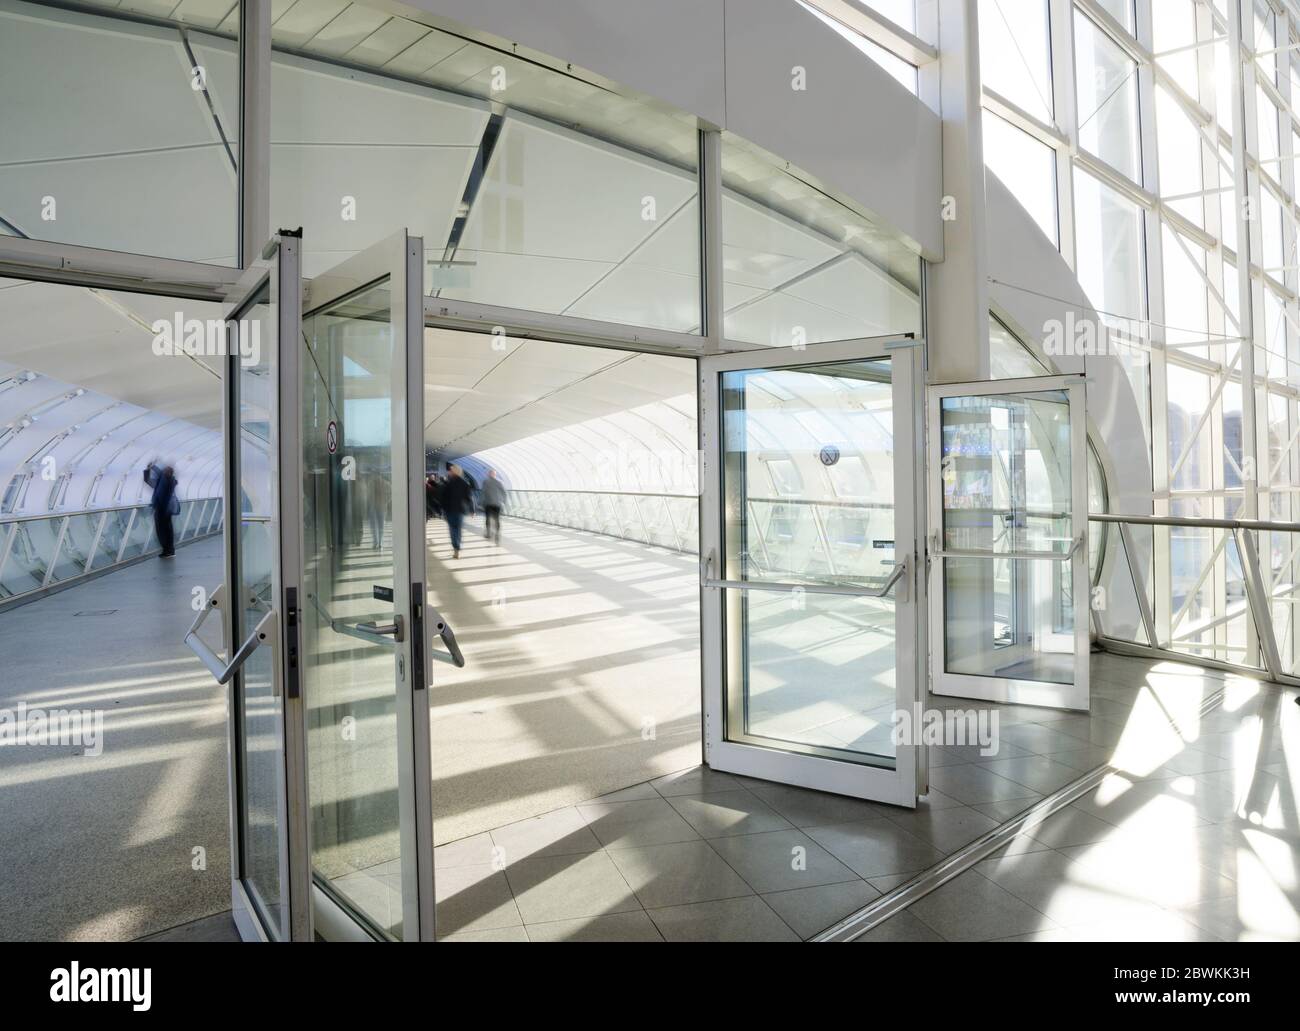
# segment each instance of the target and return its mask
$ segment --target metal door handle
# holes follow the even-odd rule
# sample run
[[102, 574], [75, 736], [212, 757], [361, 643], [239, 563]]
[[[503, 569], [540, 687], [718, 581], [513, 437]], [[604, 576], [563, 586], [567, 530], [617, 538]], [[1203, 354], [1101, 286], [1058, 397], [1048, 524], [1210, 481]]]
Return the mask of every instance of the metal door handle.
[[428, 619], [432, 628], [436, 630], [446, 649], [446, 653], [430, 648], [430, 656], [440, 661], [454, 665], [459, 668], [463, 668], [466, 663], [465, 657], [461, 651], [450, 623], [436, 610], [431, 606], [427, 606]]
[[[220, 609], [224, 601], [225, 584], [212, 591], [207, 603], [197, 617], [183, 640], [204, 664], [220, 685], [227, 684], [248, 659], [261, 645], [269, 640], [274, 648], [278, 643], [278, 626], [275, 610], [271, 609], [263, 616], [254, 630], [235, 652], [227, 664], [198, 636], [198, 631], [211, 612]], [[280, 673], [277, 663], [273, 662], [272, 677], [272, 694], [277, 697], [280, 693]]]

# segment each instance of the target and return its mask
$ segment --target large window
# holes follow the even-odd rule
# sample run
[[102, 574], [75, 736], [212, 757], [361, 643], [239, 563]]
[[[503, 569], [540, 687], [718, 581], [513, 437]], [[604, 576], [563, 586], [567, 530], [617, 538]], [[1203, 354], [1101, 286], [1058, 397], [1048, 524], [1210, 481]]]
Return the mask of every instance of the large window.
[[1141, 182], [1140, 146], [1138, 137], [1139, 117], [1137, 65], [1117, 44], [1082, 13], [1075, 12], [1075, 53], [1077, 108], [1079, 145], [1134, 181]]
[[1054, 111], [1050, 53], [1048, 0], [980, 0], [978, 9], [980, 61], [984, 85], [1043, 122], [1051, 123]]
[[227, 265], [236, 264], [238, 96], [236, 22], [217, 31], [225, 13], [194, 11], [186, 16], [187, 30], [154, 20], [135, 20], [123, 10], [109, 17], [15, 0], [6, 0], [0, 8], [0, 226], [9, 235]]
[[724, 335], [735, 340], [774, 346], [799, 346], [810, 343], [920, 331], [919, 257], [861, 215], [832, 199], [815, 185], [775, 165], [770, 157], [730, 135], [724, 135], [722, 165], [724, 189], [722, 218], [724, 265]]
[[985, 111], [983, 123], [986, 164], [1029, 212], [1042, 230], [1055, 245], [1059, 242], [1057, 214], [1056, 157], [1052, 149], [995, 115]]

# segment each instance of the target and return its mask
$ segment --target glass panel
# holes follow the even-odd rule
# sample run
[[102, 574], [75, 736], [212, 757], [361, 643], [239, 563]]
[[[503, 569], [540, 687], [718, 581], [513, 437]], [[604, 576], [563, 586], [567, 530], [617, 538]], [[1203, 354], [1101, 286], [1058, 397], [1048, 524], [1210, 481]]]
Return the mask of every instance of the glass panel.
[[425, 291], [438, 296], [687, 332], [701, 329], [696, 120], [515, 56], [511, 42], [498, 48], [392, 15], [386, 9], [334, 0], [297, 0], [273, 22], [271, 211], [273, 225], [304, 225], [304, 275], [311, 276], [403, 228], [423, 238], [430, 261]]
[[729, 640], [744, 640], [744, 648], [731, 644], [726, 739], [892, 768], [896, 753], [891, 731], [896, 704], [896, 661], [893, 599], [843, 597], [814, 594], [727, 590]]
[[[941, 463], [943, 548], [994, 554], [1031, 551], [1068, 554], [1071, 544], [1072, 480], [1071, 424], [1067, 392], [1056, 390], [1010, 395], [944, 397], [941, 402]], [[1072, 563], [1065, 560], [949, 557], [943, 559], [945, 656], [947, 672], [1073, 684], [1075, 643]]]
[[943, 531], [945, 549], [993, 551], [1048, 551], [1064, 554], [1071, 546], [1071, 431], [1068, 399], [1064, 390], [1010, 395], [944, 397], [941, 403]]
[[15, 533], [3, 571], [3, 582], [6, 593], [12, 595], [20, 594], [39, 589], [43, 586], [55, 543], [54, 530], [58, 523], [58, 519], [29, 519], [16, 524]]
[[1053, 117], [1048, 0], [979, 0], [978, 16], [981, 76], [985, 86], [1045, 123], [1052, 124]]
[[1075, 11], [1075, 42], [1078, 127], [1080, 145], [1137, 183], [1142, 181], [1138, 135], [1138, 93], [1137, 64], [1087, 17]]
[[58, 559], [53, 572], [53, 581], [63, 580], [80, 575], [85, 571], [87, 555], [95, 534], [100, 516], [96, 514], [87, 514], [70, 517], [64, 531]]
[[[393, 407], [394, 359], [390, 287], [386, 278], [305, 318], [303, 383], [305, 618], [303, 649], [308, 708], [309, 795], [312, 808], [312, 861], [318, 880], [366, 918], [376, 931], [399, 938], [403, 932], [395, 658], [389, 639], [371, 640], [348, 633], [361, 622], [392, 623], [394, 604], [375, 595], [393, 589]], [[338, 448], [331, 454], [326, 442], [333, 422]]]
[[134, 509], [134, 520], [130, 528], [127, 541], [122, 552], [122, 559], [137, 557], [156, 545], [153, 514], [147, 506]]
[[1045, 375], [1050, 372], [1007, 327], [996, 317], [990, 316], [989, 326], [990, 346], [990, 373], [992, 379], [1023, 378]]
[[983, 117], [984, 151], [987, 166], [1030, 214], [1053, 244], [1058, 244], [1058, 222], [1056, 180], [1056, 155], [1053, 150], [996, 115], [985, 110]]
[[0, 215], [23, 235], [39, 239], [229, 265], [236, 264], [238, 92], [237, 19], [213, 33], [229, 4], [216, 13], [204, 3], [149, 5], [148, 22], [133, 17], [125, 8], [93, 14], [43, 4], [13, 2], [0, 9], [0, 95], [9, 99], [0, 108], [0, 140], [4, 140], [4, 160], [0, 168]]
[[131, 514], [130, 510], [115, 510], [107, 513], [100, 541], [91, 560], [91, 570], [98, 569], [115, 562]]
[[729, 134], [724, 134], [722, 151], [725, 336], [735, 340], [780, 347], [920, 331], [919, 284], [919, 257], [874, 223], [840, 203], [767, 154]]
[[1075, 651], [1074, 608], [1070, 582], [1072, 564], [1063, 561], [947, 558], [943, 559], [945, 610], [944, 624], [947, 672], [1069, 684], [1074, 682]]
[[[880, 583], [894, 566], [893, 400], [889, 359], [785, 368], [742, 370], [722, 373], [724, 539], [726, 579], [796, 583], [789, 591], [727, 590], [728, 689], [727, 739], [887, 766], [896, 754], [889, 733], [895, 701], [894, 599], [807, 593], [797, 583]], [[854, 466], [850, 474], [831, 472], [843, 463]], [[774, 476], [772, 463], [790, 468]]]
[[[239, 319], [258, 323], [263, 343], [256, 364], [238, 364], [240, 526], [238, 533], [238, 586], [234, 593], [235, 639], [238, 645], [248, 638], [274, 604], [273, 582], [276, 547], [275, 459], [271, 452], [271, 397], [276, 385], [270, 356], [275, 353], [277, 325], [266, 286]], [[250, 656], [237, 677], [242, 779], [239, 815], [243, 850], [241, 872], [244, 884], [261, 908], [273, 938], [286, 934], [281, 903], [279, 824], [282, 770], [282, 702], [274, 693], [274, 650], [261, 647]]]

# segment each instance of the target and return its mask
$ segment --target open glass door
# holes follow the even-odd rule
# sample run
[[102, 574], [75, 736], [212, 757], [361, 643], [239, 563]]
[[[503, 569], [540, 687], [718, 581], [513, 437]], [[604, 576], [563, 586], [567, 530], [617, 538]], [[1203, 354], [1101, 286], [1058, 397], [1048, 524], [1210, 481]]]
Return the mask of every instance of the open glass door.
[[428, 697], [428, 629], [440, 629], [425, 617], [422, 242], [402, 232], [309, 281], [304, 306], [301, 371], [303, 624], [302, 665], [308, 716], [308, 787], [316, 931], [326, 938], [432, 940], [434, 913]]
[[1076, 710], [1089, 709], [1089, 645], [1085, 386], [1081, 376], [1056, 376], [1007, 381], [933, 386], [929, 394], [931, 573], [932, 690], [935, 694]]
[[[226, 302], [223, 383], [224, 480], [226, 581], [207, 596], [186, 641], [221, 684], [230, 684], [229, 724], [232, 908], [237, 926], [245, 940], [311, 940], [311, 923], [306, 811], [303, 803], [304, 707], [296, 660], [299, 594], [293, 561], [298, 549], [299, 484], [290, 471], [298, 467], [296, 355], [300, 333], [299, 240], [278, 236], [266, 249], [267, 257], [246, 271]], [[206, 642], [202, 624], [215, 612], [221, 619], [225, 660]]]
[[700, 384], [703, 500], [701, 530], [705, 740], [706, 762], [713, 769], [907, 806], [916, 805], [919, 745], [894, 739], [895, 713], [912, 711], [919, 699], [916, 555], [918, 551], [916, 459], [920, 442], [919, 347], [911, 340], [824, 343], [801, 349], [767, 349], [700, 359]]

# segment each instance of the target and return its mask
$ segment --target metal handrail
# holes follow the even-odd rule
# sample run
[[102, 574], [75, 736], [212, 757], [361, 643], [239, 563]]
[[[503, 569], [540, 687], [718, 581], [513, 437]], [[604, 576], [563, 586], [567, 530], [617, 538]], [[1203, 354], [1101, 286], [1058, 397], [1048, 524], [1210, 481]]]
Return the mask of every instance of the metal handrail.
[[[1106, 513], [1090, 513], [1089, 521], [1118, 525], [1128, 572], [1148, 645], [1107, 635], [1098, 621], [1099, 638], [1143, 654], [1166, 655], [1218, 668], [1264, 673], [1271, 681], [1300, 686], [1300, 677], [1285, 671], [1272, 614], [1273, 594], [1267, 587], [1261, 569], [1255, 534], [1261, 532], [1300, 533], [1300, 523], [1252, 519], [1228, 519]], [[1171, 647], [1179, 640], [1176, 636], [1164, 641], [1159, 633], [1151, 606], [1136, 560], [1136, 546], [1132, 532], [1132, 526], [1143, 526], [1222, 530], [1231, 533], [1241, 565], [1245, 600], [1257, 637], [1259, 649], [1259, 667], [1203, 656], [1190, 656]], [[1224, 622], [1219, 620], [1197, 630], [1202, 632]], [[1191, 647], [1193, 642], [1183, 642], [1183, 647]]]
[[718, 579], [711, 576], [715, 558], [714, 553], [710, 552], [701, 565], [701, 586], [705, 588], [732, 590], [753, 590], [780, 593], [800, 592], [810, 594], [879, 598], [885, 597], [907, 572], [907, 558], [893, 565], [883, 584], [876, 586], [853, 584], [800, 583], [775, 581]]
[[1043, 550], [1024, 550], [996, 551], [989, 549], [946, 549], [937, 547], [931, 548], [931, 556], [939, 558], [962, 558], [1012, 560], [1040, 560], [1069, 561], [1082, 546], [1085, 538], [1082, 534], [1072, 540], [1067, 551]]
[[[69, 510], [54, 510], [46, 512], [0, 515], [0, 525], [46, 519], [92, 515], [109, 512], [129, 511], [149, 507], [147, 499], [135, 503]], [[217, 495], [199, 498], [181, 498], [181, 504], [221, 500]]]
[[1142, 515], [1130, 515], [1111, 513], [1089, 513], [1088, 520], [1097, 522], [1196, 528], [1240, 529], [1270, 532], [1285, 532], [1300, 533], [1300, 523], [1245, 519], [1190, 518], [1186, 517]]

